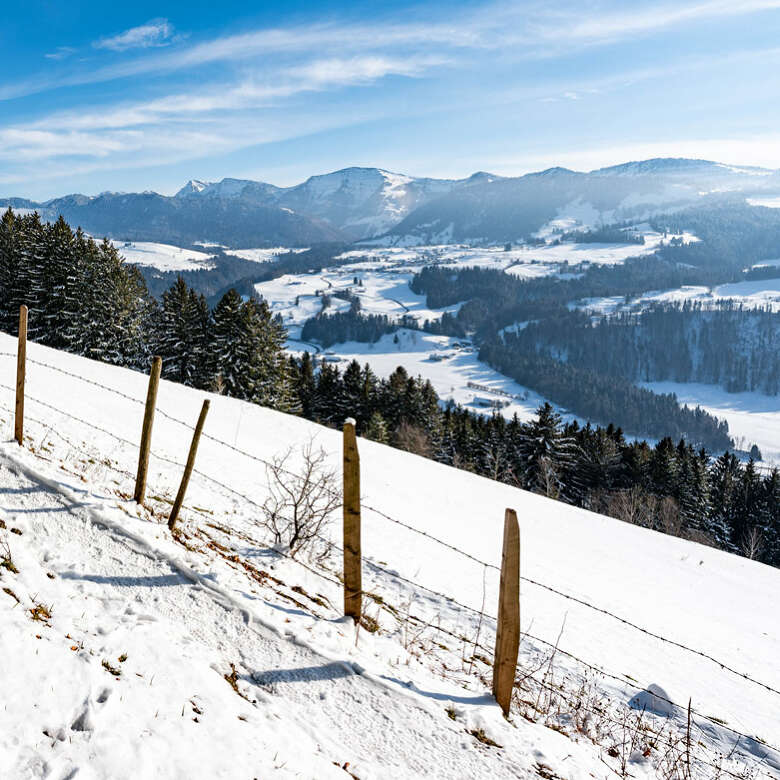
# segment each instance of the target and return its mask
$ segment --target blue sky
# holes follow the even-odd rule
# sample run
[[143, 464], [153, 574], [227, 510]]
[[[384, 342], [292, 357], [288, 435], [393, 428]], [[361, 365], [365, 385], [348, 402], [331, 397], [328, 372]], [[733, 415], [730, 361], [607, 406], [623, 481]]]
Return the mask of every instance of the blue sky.
[[6, 6], [0, 35], [0, 194], [44, 198], [71, 192], [150, 189], [171, 194], [190, 178], [247, 177], [284, 185], [348, 165], [378, 166], [414, 175], [465, 176], [480, 169], [510, 176], [555, 165], [583, 169], [652, 156], [692, 156], [780, 169], [780, 0], [678, 0], [674, 2], [424, 2], [199, 2], [69, 3], [34, 0]]

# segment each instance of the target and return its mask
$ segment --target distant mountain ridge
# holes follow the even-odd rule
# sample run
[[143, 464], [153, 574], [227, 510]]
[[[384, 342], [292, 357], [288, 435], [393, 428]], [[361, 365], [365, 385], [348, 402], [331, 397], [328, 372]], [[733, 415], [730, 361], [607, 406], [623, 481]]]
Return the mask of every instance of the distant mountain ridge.
[[216, 183], [192, 179], [171, 197], [153, 193], [105, 193], [95, 196], [73, 194], [39, 203], [22, 198], [0, 199], [0, 206], [38, 210], [45, 219], [55, 219], [60, 215], [95, 235], [127, 240], [188, 244], [210, 240], [230, 247], [301, 246], [330, 241], [353, 241], [383, 244], [516, 241], [539, 232], [645, 218], [660, 211], [681, 208], [712, 196], [780, 196], [780, 171], [747, 166], [733, 166], [705, 160], [681, 158], [656, 158], [603, 168], [585, 173], [558, 167], [510, 178], [480, 171], [465, 179], [439, 179], [404, 175], [379, 168], [352, 167], [310, 178], [298, 185], [283, 187], [247, 179], [226, 178]]
[[461, 180], [447, 180], [428, 178], [417, 178], [377, 168], [364, 168], [352, 167], [326, 174], [313, 176], [297, 186], [283, 187], [251, 180], [225, 179], [215, 183], [192, 180], [176, 193], [175, 198], [188, 198], [249, 200], [286, 209], [324, 222], [353, 240], [368, 238], [387, 232], [417, 207], [458, 187], [497, 180], [498, 176], [481, 172]]
[[691, 206], [707, 198], [780, 195], [780, 171], [744, 166], [732, 166], [710, 161], [681, 158], [657, 158], [622, 164], [585, 173], [557, 167], [519, 177], [503, 179], [453, 191], [416, 209], [385, 235], [374, 239], [371, 243], [390, 244], [423, 244], [457, 242], [498, 242], [515, 241], [560, 229], [586, 228], [628, 220], [643, 221], [653, 214]]

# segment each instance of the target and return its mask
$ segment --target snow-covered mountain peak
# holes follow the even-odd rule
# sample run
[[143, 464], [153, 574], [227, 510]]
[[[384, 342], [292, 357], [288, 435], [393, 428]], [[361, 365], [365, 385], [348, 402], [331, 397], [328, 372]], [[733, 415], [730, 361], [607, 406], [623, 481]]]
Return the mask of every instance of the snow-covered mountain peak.
[[191, 195], [198, 195], [211, 185], [209, 182], [191, 179], [176, 193], [175, 197], [185, 197]]
[[653, 158], [647, 160], [635, 161], [599, 169], [590, 173], [597, 175], [671, 175], [678, 173], [703, 173], [716, 170], [721, 167], [719, 163], [702, 159], [678, 158]]
[[505, 178], [501, 176], [484, 171], [477, 171], [468, 177], [463, 183], [467, 185], [489, 183]]

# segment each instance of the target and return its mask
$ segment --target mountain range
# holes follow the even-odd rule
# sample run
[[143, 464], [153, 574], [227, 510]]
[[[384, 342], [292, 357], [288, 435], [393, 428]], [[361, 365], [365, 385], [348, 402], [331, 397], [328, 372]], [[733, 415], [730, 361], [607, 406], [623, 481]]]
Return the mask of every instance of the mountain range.
[[41, 202], [18, 198], [0, 199], [0, 206], [36, 210], [49, 221], [60, 215], [94, 235], [133, 241], [156, 241], [184, 245], [208, 241], [231, 247], [302, 246], [331, 241], [395, 244], [514, 241], [542, 231], [644, 219], [654, 213], [682, 208], [712, 197], [766, 198], [780, 196], [780, 171], [683, 158], [658, 158], [584, 172], [555, 168], [518, 177], [503, 177], [479, 171], [466, 179], [440, 179], [413, 177], [377, 168], [350, 168], [311, 177], [299, 185], [284, 187], [252, 180], [227, 178], [215, 183], [191, 180], [172, 197], [154, 193], [104, 193], [94, 196], [76, 194]]

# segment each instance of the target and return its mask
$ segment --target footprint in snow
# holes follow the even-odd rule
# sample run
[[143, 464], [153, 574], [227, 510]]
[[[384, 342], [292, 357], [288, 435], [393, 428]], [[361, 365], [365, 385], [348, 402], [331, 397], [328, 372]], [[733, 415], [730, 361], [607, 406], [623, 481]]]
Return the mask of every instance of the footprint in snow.
[[91, 702], [90, 702], [89, 698], [85, 699], [80, 712], [71, 724], [71, 731], [88, 732], [94, 730], [94, 722]]

